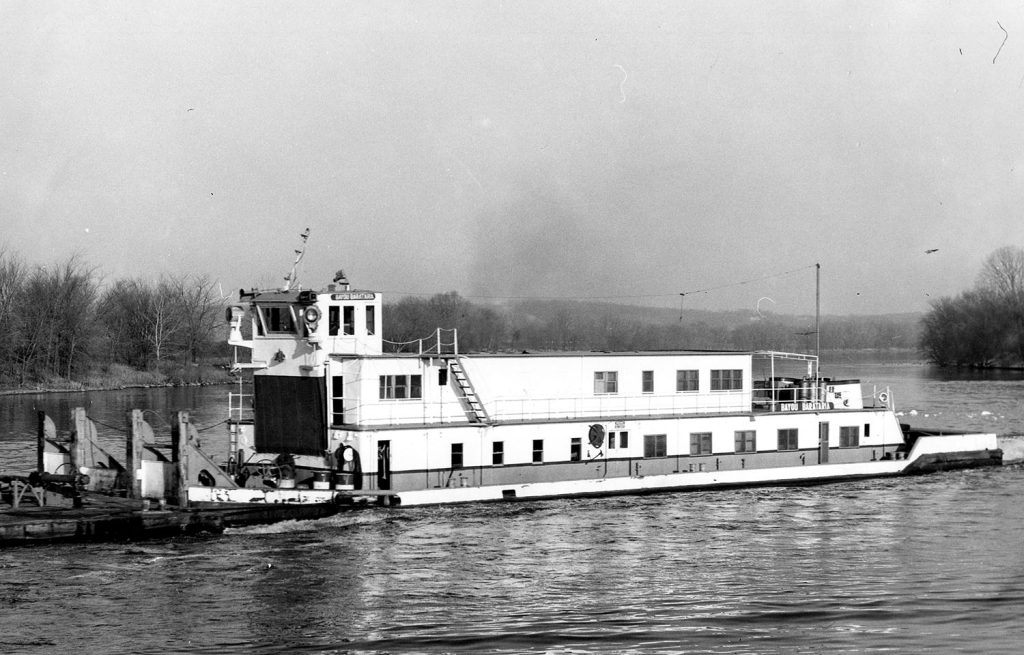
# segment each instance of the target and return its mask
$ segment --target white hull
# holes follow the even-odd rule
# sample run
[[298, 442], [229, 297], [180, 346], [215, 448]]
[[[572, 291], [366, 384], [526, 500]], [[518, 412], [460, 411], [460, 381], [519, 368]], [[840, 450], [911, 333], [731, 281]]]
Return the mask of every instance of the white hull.
[[377, 491], [368, 492], [301, 489], [230, 489], [207, 487], [189, 487], [189, 502], [220, 503], [298, 504], [344, 502], [361, 496], [387, 498], [388, 503], [404, 507], [427, 505], [572, 497], [620, 495], [752, 486], [815, 484], [851, 479], [895, 476], [919, 469], [922, 462], [929, 457], [982, 458], [988, 453], [999, 450], [995, 434], [920, 436], [906, 459], [717, 471], [709, 471], [536, 483], [436, 488], [397, 492]]

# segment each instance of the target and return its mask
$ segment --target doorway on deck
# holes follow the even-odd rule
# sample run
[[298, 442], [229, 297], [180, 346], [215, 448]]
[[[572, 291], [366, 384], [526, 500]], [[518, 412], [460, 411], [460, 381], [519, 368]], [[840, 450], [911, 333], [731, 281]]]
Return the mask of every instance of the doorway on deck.
[[377, 481], [377, 489], [386, 490], [392, 489], [390, 480], [391, 474], [390, 440], [382, 440], [378, 442]]
[[829, 460], [829, 422], [819, 422], [819, 451], [818, 464], [826, 464]]

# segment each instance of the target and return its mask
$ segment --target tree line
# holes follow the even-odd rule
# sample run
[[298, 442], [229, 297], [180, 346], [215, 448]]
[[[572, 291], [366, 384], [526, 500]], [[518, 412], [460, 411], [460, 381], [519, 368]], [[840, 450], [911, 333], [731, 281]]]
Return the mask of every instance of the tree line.
[[[665, 309], [587, 302], [530, 300], [507, 305], [482, 305], [471, 302], [453, 291], [426, 298], [409, 297], [384, 304], [384, 337], [395, 351], [413, 349], [412, 341], [430, 335], [437, 326], [457, 328], [460, 351], [502, 352], [575, 350], [590, 351], [619, 351], [684, 349], [707, 350], [774, 350], [814, 352], [814, 318], [765, 314], [755, 317], [743, 312], [688, 312], [684, 315]], [[916, 349], [919, 339], [919, 315], [910, 314], [891, 316], [867, 316], [823, 317], [820, 323], [823, 349], [846, 350], [887, 348]]]
[[974, 287], [954, 297], [944, 297], [933, 301], [922, 322], [921, 348], [932, 362], [941, 366], [985, 367], [1024, 367], [1024, 249], [1008, 246], [996, 250], [986, 258]]
[[124, 278], [106, 284], [98, 270], [75, 255], [56, 265], [27, 265], [14, 255], [0, 249], [0, 383], [18, 386], [56, 379], [79, 379], [90, 372], [116, 363], [142, 370], [161, 370], [173, 365], [195, 364], [216, 349], [219, 340], [216, 332], [224, 308], [220, 298], [214, 291], [215, 284], [208, 276], [197, 274], [163, 275], [156, 279]]
[[[118, 364], [138, 370], [167, 371], [229, 354], [222, 340], [224, 299], [215, 292], [216, 284], [209, 276], [195, 273], [108, 281], [77, 255], [55, 265], [27, 265], [15, 256], [0, 249], [0, 385], [18, 386], [56, 379], [79, 380], [91, 372]], [[570, 350], [620, 351], [685, 349], [706, 350], [779, 350], [811, 352], [815, 346], [813, 317], [765, 314], [754, 317], [744, 312], [679, 311], [583, 301], [530, 300], [501, 305], [474, 303], [452, 291], [427, 298], [407, 297], [384, 304], [384, 335], [392, 350], [413, 349], [415, 340], [431, 335], [437, 327], [458, 329], [460, 352], [505, 352]], [[821, 327], [823, 349], [914, 348], [919, 344], [919, 317], [915, 315], [822, 317]], [[938, 308], [944, 311], [957, 302], [947, 301]], [[935, 361], [944, 361], [930, 350]], [[933, 341], [920, 340], [930, 348]]]

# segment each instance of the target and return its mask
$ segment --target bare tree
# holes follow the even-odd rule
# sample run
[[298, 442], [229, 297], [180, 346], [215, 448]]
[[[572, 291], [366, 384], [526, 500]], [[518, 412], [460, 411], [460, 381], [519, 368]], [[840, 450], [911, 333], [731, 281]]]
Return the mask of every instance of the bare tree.
[[11, 364], [13, 360], [16, 343], [19, 337], [15, 312], [17, 300], [25, 281], [26, 269], [23, 263], [18, 259], [10, 255], [4, 250], [0, 248], [0, 335], [4, 335], [0, 341], [0, 374], [9, 374], [13, 372]]
[[977, 286], [981, 289], [995, 294], [1004, 300], [1019, 302], [1024, 299], [1024, 249], [1011, 246], [1006, 246], [996, 250], [987, 257], [978, 278]]
[[71, 377], [75, 369], [82, 363], [91, 343], [94, 327], [93, 313], [97, 294], [96, 269], [87, 267], [77, 255], [72, 255], [64, 263], [51, 268], [39, 266], [28, 274], [15, 299], [13, 314], [15, 341], [15, 359], [21, 384], [32, 378], [55, 376]]
[[176, 301], [179, 320], [179, 340], [183, 353], [194, 365], [199, 359], [210, 348], [217, 325], [224, 309], [224, 303], [220, 296], [214, 292], [215, 283], [205, 274], [187, 274], [167, 278], [166, 282]]

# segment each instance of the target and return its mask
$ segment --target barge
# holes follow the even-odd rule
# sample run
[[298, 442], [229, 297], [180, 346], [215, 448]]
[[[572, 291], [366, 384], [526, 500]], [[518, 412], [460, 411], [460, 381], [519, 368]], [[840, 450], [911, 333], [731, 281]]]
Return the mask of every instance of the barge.
[[817, 356], [784, 352], [680, 351], [664, 352], [460, 353], [455, 330], [442, 330], [415, 342], [391, 345], [382, 339], [382, 293], [353, 288], [341, 273], [322, 290], [286, 289], [240, 291], [239, 303], [228, 310], [229, 344], [250, 354], [234, 368], [252, 371], [252, 389], [230, 394], [229, 431], [232, 464], [229, 484], [207, 479], [182, 491], [191, 506], [230, 504], [346, 503], [358, 498], [399, 506], [661, 492], [743, 486], [817, 484], [840, 480], [925, 473], [938, 470], [999, 465], [1003, 459], [994, 434], [927, 433], [898, 423], [890, 389], [820, 376]]

